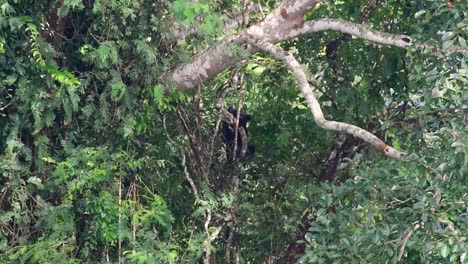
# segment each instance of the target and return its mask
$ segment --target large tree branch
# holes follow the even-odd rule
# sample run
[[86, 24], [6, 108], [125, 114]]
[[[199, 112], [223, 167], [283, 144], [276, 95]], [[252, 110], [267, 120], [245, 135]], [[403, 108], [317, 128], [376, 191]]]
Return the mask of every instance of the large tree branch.
[[[298, 1], [294, 4], [289, 6], [285, 3], [278, 7], [261, 22], [237, 33], [226, 37], [214, 45], [196, 55], [187, 63], [176, 68], [163, 77], [166, 82], [171, 83], [183, 90], [188, 90], [192, 89], [245, 58], [241, 52], [232, 52], [236, 50], [229, 47], [236, 43], [240, 43], [239, 38], [246, 35], [254, 36], [255, 38], [262, 39], [273, 44], [323, 31], [332, 30], [353, 35], [376, 43], [404, 48], [408, 47], [412, 44], [411, 38], [405, 35], [391, 34], [378, 31], [372, 29], [368, 26], [336, 19], [329, 19], [327, 18], [304, 22], [303, 18], [305, 11], [313, 8], [319, 1]], [[247, 54], [253, 54], [258, 50], [250, 46], [246, 51]]]
[[367, 142], [386, 154], [387, 156], [398, 159], [402, 159], [405, 155], [405, 153], [399, 151], [387, 145], [381, 140], [371, 133], [363, 129], [353, 125], [341, 122], [326, 120], [322, 111], [320, 105], [308, 83], [306, 75], [301, 66], [291, 53], [285, 51], [271, 43], [249, 36], [242, 36], [241, 39], [246, 42], [255, 46], [258, 48], [267, 52], [274, 57], [282, 61], [287, 65], [294, 75], [295, 77], [317, 125], [326, 129], [349, 133]]
[[[192, 57], [191, 61], [183, 65], [178, 67], [163, 77], [164, 81], [171, 83], [180, 89], [185, 90], [190, 90], [240, 61], [245, 58], [238, 54], [234, 54], [228, 47], [239, 40], [239, 35], [243, 35], [247, 33], [274, 43], [285, 40], [283, 36], [293, 28], [302, 25], [305, 12], [312, 9], [321, 0], [286, 0], [279, 6], [266, 16], [264, 20], [236, 34], [230, 35], [224, 38], [216, 44]], [[246, 51], [252, 55], [256, 50], [250, 49]]]

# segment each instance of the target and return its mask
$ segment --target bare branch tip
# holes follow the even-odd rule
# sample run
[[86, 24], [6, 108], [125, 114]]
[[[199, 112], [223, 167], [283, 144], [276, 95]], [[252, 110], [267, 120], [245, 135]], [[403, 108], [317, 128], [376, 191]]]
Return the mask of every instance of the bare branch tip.
[[404, 152], [399, 151], [389, 146], [387, 146], [383, 151], [386, 155], [395, 159], [401, 160], [405, 160], [406, 156], [406, 153]]
[[412, 44], [412, 38], [406, 35], [405, 35], [401, 37], [401, 40], [407, 43], [408, 43], [408, 45]]

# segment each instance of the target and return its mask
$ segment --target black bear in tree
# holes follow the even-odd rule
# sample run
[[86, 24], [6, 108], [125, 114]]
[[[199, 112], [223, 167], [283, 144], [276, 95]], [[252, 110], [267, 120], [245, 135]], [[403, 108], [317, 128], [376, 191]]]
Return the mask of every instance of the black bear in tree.
[[[244, 145], [243, 138], [240, 131], [244, 129], [246, 137], [245, 139], [248, 140], [247, 122], [253, 118], [248, 114], [243, 111], [240, 111], [239, 118], [238, 130], [237, 139], [237, 145], [234, 144], [235, 138], [235, 124], [232, 125], [225, 121], [223, 123], [222, 129], [222, 133], [226, 147], [226, 155], [228, 160], [234, 160], [234, 148], [236, 152], [235, 158], [238, 159], [243, 157], [242, 152], [242, 146]], [[253, 156], [255, 153], [255, 147], [252, 145], [247, 145], [245, 156]], [[233, 115], [235, 121], [236, 120], [237, 114], [237, 109], [230, 107], [228, 110], [228, 112]]]

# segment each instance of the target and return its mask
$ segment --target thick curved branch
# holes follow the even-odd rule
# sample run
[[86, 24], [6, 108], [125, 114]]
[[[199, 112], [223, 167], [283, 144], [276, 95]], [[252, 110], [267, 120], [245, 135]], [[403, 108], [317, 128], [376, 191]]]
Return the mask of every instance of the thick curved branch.
[[363, 24], [358, 24], [351, 22], [338, 19], [324, 18], [305, 22], [302, 27], [292, 30], [289, 34], [290, 39], [322, 31], [326, 31], [330, 30], [348, 34], [370, 41], [381, 44], [394, 46], [402, 48], [407, 48], [412, 44], [412, 40], [408, 35], [391, 34], [375, 30], [368, 26]]
[[367, 142], [386, 154], [388, 156], [397, 159], [402, 159], [405, 155], [405, 153], [399, 151], [387, 145], [381, 140], [371, 133], [363, 129], [353, 125], [341, 122], [326, 120], [320, 106], [319, 102], [315, 97], [308, 83], [306, 75], [301, 66], [291, 53], [285, 51], [271, 43], [248, 36], [244, 36], [240, 38], [246, 42], [257, 47], [258, 48], [267, 52], [274, 57], [284, 62], [292, 72], [295, 77], [317, 125], [326, 129], [349, 133]]

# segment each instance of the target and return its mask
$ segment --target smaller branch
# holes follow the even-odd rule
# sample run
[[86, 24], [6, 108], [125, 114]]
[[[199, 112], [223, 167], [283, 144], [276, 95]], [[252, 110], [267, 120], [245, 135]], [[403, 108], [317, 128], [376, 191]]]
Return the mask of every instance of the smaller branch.
[[[183, 168], [185, 177], [186, 177], [189, 182], [194, 193], [194, 195], [196, 199], [196, 201], [199, 201], [198, 189], [197, 189], [196, 185], [193, 180], [190, 176], [188, 169], [186, 165], [186, 157], [182, 150], [181, 149], [182, 159], [181, 164]], [[170, 143], [174, 145], [175, 146], [177, 145], [170, 136], [167, 129], [165, 115], [162, 115], [163, 127], [163, 128]]]
[[189, 182], [194, 193], [195, 199], [196, 197], [196, 202], [200, 200], [199, 198], [198, 191], [198, 190], [192, 178], [191, 178], [186, 165], [186, 157], [184, 153], [182, 153], [182, 159], [181, 164], [183, 168], [184, 172], [184, 174], [186, 178]]
[[249, 15], [250, 9], [249, 11], [250, 0], [243, 0], [243, 26], [246, 27], [248, 26], [249, 22]]
[[420, 228], [420, 224], [419, 223], [415, 223], [411, 226], [413, 227], [408, 227], [403, 234], [401, 239], [400, 246], [399, 245], [397, 260], [400, 261], [404, 253], [404, 250], [407, 242], [413, 232]]
[[441, 200], [441, 192], [439, 187], [437, 183], [434, 187], [434, 198], [437, 204], [439, 204]]
[[408, 48], [412, 43], [412, 38], [406, 35], [391, 34], [375, 30], [368, 26], [338, 19], [325, 18], [305, 22], [302, 27], [293, 30], [289, 33], [287, 38], [289, 39], [322, 31], [326, 31], [330, 30], [348, 34], [367, 40], [381, 44], [390, 45], [402, 48]]
[[160, 115], [162, 119], [163, 128], [165, 132], [167, 139], [168, 137], [169, 142], [173, 144], [174, 146], [178, 146], [177, 145], [170, 135], [167, 129], [166, 120], [166, 119], [165, 115], [162, 114]]
[[[234, 159], [235, 159], [237, 151], [238, 145], [238, 141], [239, 135], [241, 138], [242, 145], [241, 148], [241, 156], [244, 157], [247, 149], [247, 135], [245, 130], [243, 127], [239, 129], [240, 116], [243, 105], [243, 97], [245, 90], [241, 89], [239, 94], [239, 98], [236, 116], [235, 125], [235, 130], [234, 128], [235, 133], [234, 142], [235, 142], [234, 147], [233, 154], [234, 152]], [[243, 79], [241, 75], [241, 80]], [[241, 87], [242, 89], [242, 84]]]
[[234, 138], [233, 159], [236, 159], [238, 144], [237, 144], [239, 136], [242, 140], [242, 145], [240, 150], [241, 152], [241, 156], [244, 156], [247, 150], [247, 132], [243, 127], [239, 127], [240, 116], [242, 105], [243, 90], [241, 90], [236, 116], [227, 111], [224, 106], [224, 99], [227, 95], [229, 93], [237, 90], [238, 82], [238, 76], [237, 72], [233, 72], [231, 79], [232, 79], [231, 86], [224, 89], [219, 96], [216, 102], [216, 107], [221, 114], [229, 124], [230, 128], [232, 128], [234, 132]]
[[[288, 39], [323, 31], [327, 31], [330, 30], [352, 35], [360, 38], [381, 44], [394, 46], [402, 48], [409, 48], [413, 43], [411, 37], [404, 35], [392, 34], [375, 30], [367, 25], [355, 23], [337, 19], [325, 18], [305, 22], [303, 26], [293, 30], [287, 35]], [[418, 44], [413, 47], [423, 50], [426, 49], [430, 49], [433, 55], [442, 55], [440, 54], [450, 55], [454, 53], [459, 53], [465, 56], [468, 56], [468, 50], [459, 46], [452, 46], [445, 52], [438, 50], [436, 46], [423, 44]]]
[[210, 229], [209, 225], [211, 221], [211, 210], [207, 207], [205, 217], [206, 219], [204, 225], [207, 236], [203, 243], [205, 248], [204, 249], [205, 254], [203, 263], [206, 264], [210, 264], [210, 259], [211, 253], [210, 246], [211, 242], [215, 240], [220, 232], [222, 228], [222, 226], [215, 227], [215, 229], [210, 235]]
[[345, 155], [344, 152], [346, 148], [342, 148], [346, 141], [346, 137], [343, 133], [338, 134], [335, 142], [333, 143], [331, 152], [330, 152], [320, 173], [319, 180], [324, 181], [332, 182], [336, 181], [336, 175], [338, 171], [338, 168], [341, 163], [343, 156]]
[[222, 90], [216, 101], [216, 107], [221, 114], [227, 119], [230, 124], [233, 124], [235, 121], [233, 116], [225, 109], [224, 104], [224, 100], [227, 95], [232, 92], [236, 91], [238, 86], [238, 76], [237, 71], [234, 71], [231, 76], [231, 85], [228, 87]]
[[[194, 105], [196, 110], [195, 113], [195, 117], [196, 128], [194, 132], [194, 136], [197, 141], [197, 147], [199, 152], [201, 152], [201, 148], [199, 147], [203, 145], [202, 132], [202, 128], [201, 130], [203, 120], [202, 116], [201, 112], [202, 113], [204, 105], [202, 93], [201, 85], [199, 85], [196, 93], [193, 98], [194, 98]], [[210, 165], [206, 164], [204, 164], [208, 167]], [[205, 169], [202, 170], [205, 171]]]
[[434, 55], [443, 56], [447, 56], [451, 55], [455, 53], [459, 53], [463, 55], [464, 56], [468, 56], [468, 49], [466, 49], [456, 45], [451, 47], [447, 50], [446, 51], [442, 51], [435, 46], [434, 45], [418, 44], [419, 45], [415, 45], [416, 49], [425, 50], [430, 50], [433, 56]]
[[5, 105], [4, 106], [0, 108], [0, 112], [3, 111], [7, 108], [13, 103], [15, 102], [17, 98], [13, 98], [15, 99], [10, 100], [10, 102]]
[[[238, 75], [236, 69], [231, 75], [231, 85], [222, 90], [216, 101], [216, 109], [217, 107], [219, 114], [220, 112], [220, 117], [218, 121], [218, 124], [221, 120], [224, 116], [225, 121], [226, 119], [230, 125], [235, 123], [235, 120], [233, 115], [226, 110], [224, 106], [224, 102], [225, 98], [228, 94], [237, 90], [238, 82]], [[213, 141], [214, 139], [216, 137], [213, 137]], [[217, 123], [217, 128], [219, 125], [219, 124], [218, 125]]]
[[220, 123], [221, 125], [222, 118], [219, 116], [218, 118], [214, 129], [209, 152], [209, 156], [207, 166], [206, 175], [209, 175], [211, 167], [211, 165], [214, 153], [216, 139], [219, 131], [220, 131]]
[[265, 15], [262, 7], [262, 3], [261, 0], [260, 0], [257, 5], [258, 5], [258, 7], [263, 19], [265, 18]]
[[454, 230], [455, 232], [455, 227], [453, 223], [454, 222], [452, 222], [441, 217], [440, 218], [439, 216], [438, 221], [441, 223], [445, 225], [447, 225], [448, 229], [453, 232]]
[[[224, 107], [224, 100], [228, 93], [233, 92], [235, 91], [237, 87], [237, 83], [238, 79], [236, 70], [234, 70], [231, 76], [231, 85], [223, 89], [218, 97], [216, 101], [216, 109], [224, 116], [226, 116], [228, 112], [227, 111]], [[219, 128], [222, 120], [222, 116], [220, 115], [217, 121], [213, 134], [209, 159], [207, 173], [206, 173], [208, 176], [213, 155], [215, 142], [218, 131], [219, 133]]]
[[466, 245], [462, 239], [456, 234], [455, 225], [454, 223], [449, 220], [442, 218], [444, 217], [439, 217], [438, 220], [440, 223], [446, 225], [448, 229], [452, 232], [452, 235], [455, 239], [465, 251], [468, 250], [467, 246]]
[[[234, 240], [235, 262], [233, 263], [238, 264], [239, 264], [240, 258], [240, 251], [238, 246], [238, 242], [236, 238], [236, 234], [238, 230], [238, 227], [239, 223], [236, 214], [239, 202], [239, 196], [240, 178], [239, 180], [240, 175], [237, 173], [235, 173], [232, 179], [232, 193], [234, 197], [235, 201], [230, 209], [230, 213], [231, 217], [232, 225], [230, 236], [232, 235], [229, 245], [230, 248], [232, 240]], [[229, 258], [229, 262], [226, 259], [226, 263], [230, 262]]]
[[189, 142], [188, 143], [191, 150], [199, 168], [202, 170], [204, 169], [202, 159], [199, 154], [200, 154], [200, 149], [198, 145], [197, 146], [192, 137], [193, 135], [189, 132], [191, 131], [189, 128], [185, 118], [182, 115], [181, 111], [177, 107], [176, 109], [176, 113], [181, 121], [183, 129], [187, 136]]
[[373, 0], [371, 0], [365, 8], [364, 8], [359, 17], [359, 22], [361, 23], [365, 21], [369, 16], [372, 12], [372, 11], [376, 9], [377, 5], [380, 4], [379, 1]]

